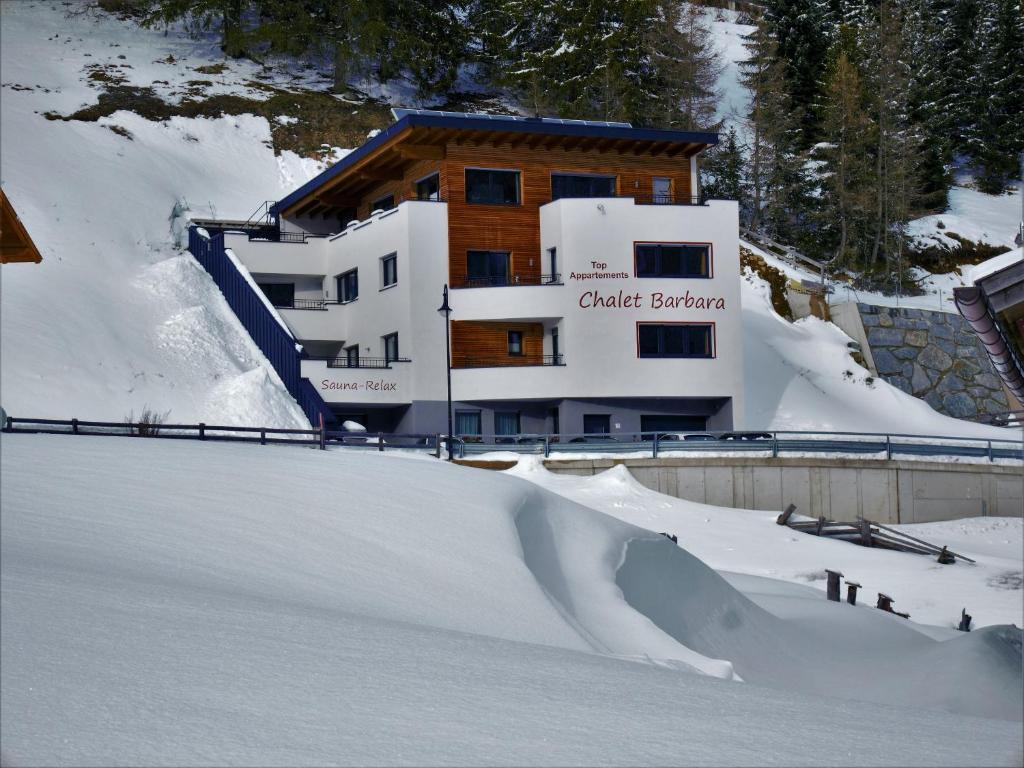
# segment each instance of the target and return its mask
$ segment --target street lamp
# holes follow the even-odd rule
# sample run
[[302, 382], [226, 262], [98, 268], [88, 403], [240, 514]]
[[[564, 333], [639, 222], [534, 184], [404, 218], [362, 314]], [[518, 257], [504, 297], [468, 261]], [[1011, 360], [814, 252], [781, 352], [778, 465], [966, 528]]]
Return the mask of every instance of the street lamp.
[[447, 440], [448, 460], [453, 461], [453, 422], [451, 376], [450, 331], [450, 316], [452, 309], [449, 304], [449, 290], [446, 283], [443, 288], [443, 300], [438, 312], [444, 315], [445, 321], [447, 388], [447, 408], [448, 430]]

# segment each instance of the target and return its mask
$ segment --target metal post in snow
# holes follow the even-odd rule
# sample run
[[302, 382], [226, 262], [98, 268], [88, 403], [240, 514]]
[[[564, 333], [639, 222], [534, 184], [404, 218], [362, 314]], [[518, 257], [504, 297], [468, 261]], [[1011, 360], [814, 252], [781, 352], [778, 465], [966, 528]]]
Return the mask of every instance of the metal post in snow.
[[205, 440], [205, 427], [206, 427], [205, 423], [198, 423], [199, 437], [200, 440]]
[[652, 457], [657, 459], [659, 450], [659, 434], [655, 432], [652, 447]]
[[72, 427], [72, 431], [75, 435], [79, 433], [78, 419], [74, 417], [71, 421]]
[[379, 431], [378, 436], [378, 452], [384, 452], [384, 442], [383, 433]]

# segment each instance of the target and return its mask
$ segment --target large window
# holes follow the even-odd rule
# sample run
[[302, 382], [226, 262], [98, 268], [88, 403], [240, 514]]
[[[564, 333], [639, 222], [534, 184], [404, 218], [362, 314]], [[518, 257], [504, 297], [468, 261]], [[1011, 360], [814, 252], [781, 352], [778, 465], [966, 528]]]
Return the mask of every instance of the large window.
[[481, 412], [478, 410], [471, 411], [467, 410], [459, 410], [455, 412], [455, 430], [457, 435], [464, 436], [478, 436], [482, 434], [482, 429]]
[[586, 175], [552, 174], [551, 181], [552, 200], [563, 198], [581, 198], [614, 197], [616, 190], [616, 178], [612, 176]]
[[467, 251], [467, 285], [472, 286], [503, 286], [509, 284], [510, 260], [510, 253], [501, 251]]
[[711, 262], [711, 246], [706, 244], [647, 243], [638, 243], [635, 247], [635, 272], [637, 277], [702, 278], [712, 277]]
[[416, 190], [417, 200], [424, 201], [439, 201], [439, 175], [436, 173], [416, 182]]
[[595, 434], [610, 434], [610, 414], [584, 414], [583, 419], [583, 427], [584, 433], [588, 435]]
[[295, 287], [294, 283], [259, 283], [258, 286], [266, 296], [273, 306], [286, 308], [294, 306], [294, 301]]
[[638, 358], [711, 358], [715, 356], [714, 341], [714, 324], [681, 323], [669, 324], [637, 323], [638, 349]]
[[395, 198], [393, 194], [389, 194], [382, 197], [371, 203], [371, 212], [378, 210], [385, 211], [393, 209], [395, 206]]
[[466, 183], [466, 203], [480, 204], [518, 205], [520, 201], [519, 188], [519, 171], [472, 169], [466, 169], [465, 173]]
[[520, 435], [520, 416], [519, 412], [495, 412], [494, 416], [495, 424], [495, 434], [501, 436]]
[[396, 332], [383, 337], [383, 344], [385, 356], [385, 360], [388, 362], [398, 360], [399, 356], [398, 333]]
[[354, 269], [337, 276], [337, 294], [339, 302], [345, 303], [355, 300], [358, 296], [358, 270]]
[[397, 254], [391, 254], [381, 259], [381, 281], [382, 289], [397, 284]]

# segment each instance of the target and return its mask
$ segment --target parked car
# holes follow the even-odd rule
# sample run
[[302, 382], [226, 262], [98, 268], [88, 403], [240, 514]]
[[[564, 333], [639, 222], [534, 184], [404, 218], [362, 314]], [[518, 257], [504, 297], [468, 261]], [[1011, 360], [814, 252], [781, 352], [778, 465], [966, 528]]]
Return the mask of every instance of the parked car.
[[607, 434], [602, 434], [598, 435], [582, 436], [575, 437], [569, 440], [570, 443], [580, 443], [606, 441], [617, 441], [617, 438]]

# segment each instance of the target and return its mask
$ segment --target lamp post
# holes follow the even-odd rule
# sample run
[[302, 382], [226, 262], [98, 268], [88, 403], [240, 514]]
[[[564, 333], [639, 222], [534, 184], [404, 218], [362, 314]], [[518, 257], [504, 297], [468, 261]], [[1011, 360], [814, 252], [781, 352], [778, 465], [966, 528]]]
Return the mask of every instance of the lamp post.
[[443, 288], [443, 300], [438, 312], [444, 315], [445, 321], [446, 355], [447, 389], [447, 412], [448, 432], [447, 439], [448, 461], [453, 461], [453, 422], [451, 376], [450, 333], [450, 316], [452, 309], [449, 304], [449, 290], [446, 283]]

